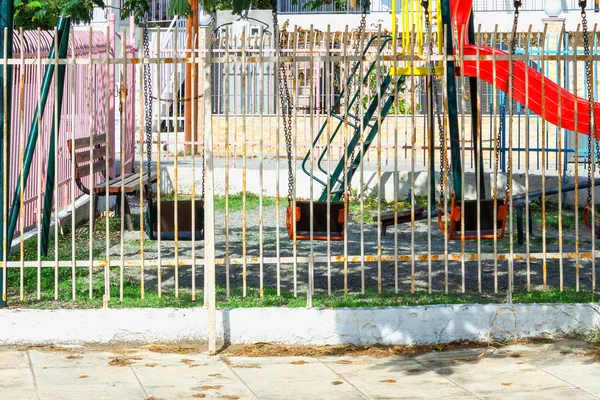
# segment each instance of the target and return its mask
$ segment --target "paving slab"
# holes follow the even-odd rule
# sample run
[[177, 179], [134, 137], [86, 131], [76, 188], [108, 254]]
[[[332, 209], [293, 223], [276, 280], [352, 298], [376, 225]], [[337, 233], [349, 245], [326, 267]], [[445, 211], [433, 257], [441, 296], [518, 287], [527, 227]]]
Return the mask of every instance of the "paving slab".
[[5, 389], [33, 389], [34, 387], [33, 377], [29, 368], [16, 368], [12, 369], [0, 369], [0, 390]]
[[378, 360], [352, 359], [346, 359], [335, 362], [328, 362], [326, 365], [359, 390], [370, 398], [375, 399], [400, 398], [469, 398], [472, 394], [454, 384], [444, 377], [429, 369], [415, 360], [395, 357]]
[[129, 400], [212, 399], [325, 399], [329, 400], [380, 399], [526, 399], [557, 400], [600, 399], [600, 364], [588, 354], [585, 343], [560, 341], [551, 343], [522, 344], [493, 348], [477, 348], [435, 351], [415, 357], [330, 356], [316, 357], [261, 357], [217, 355], [211, 356], [196, 352], [154, 352], [146, 348], [74, 348], [67, 350], [49, 347], [24, 349], [0, 348], [0, 400], [68, 400], [125, 399]]
[[29, 368], [29, 361], [27, 352], [23, 351], [0, 351], [0, 369]]

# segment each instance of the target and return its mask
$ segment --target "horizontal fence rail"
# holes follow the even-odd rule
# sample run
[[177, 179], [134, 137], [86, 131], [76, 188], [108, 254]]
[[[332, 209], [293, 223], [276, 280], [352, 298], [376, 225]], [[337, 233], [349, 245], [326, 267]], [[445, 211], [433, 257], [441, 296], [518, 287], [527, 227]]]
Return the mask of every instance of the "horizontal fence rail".
[[[4, 295], [12, 302], [48, 300], [99, 302], [104, 305], [138, 299], [188, 298], [199, 302], [210, 289], [223, 299], [265, 294], [306, 296], [309, 306], [313, 295], [415, 292], [502, 295], [540, 289], [596, 290], [596, 243], [583, 218], [590, 184], [591, 206], [597, 199], [597, 142], [572, 119], [588, 118], [588, 90], [598, 102], [597, 32], [590, 33], [591, 55], [582, 51], [582, 32], [518, 32], [515, 55], [508, 54], [508, 33], [475, 31], [475, 46], [456, 46], [456, 54], [448, 54], [412, 31], [394, 41], [379, 28], [358, 38], [355, 33], [290, 29], [277, 38], [261, 29], [257, 35], [213, 36], [209, 27], [187, 36], [178, 23], [157, 29], [148, 49], [134, 45], [143, 32], [121, 31], [119, 44], [111, 45], [112, 32], [76, 30], [66, 58], [50, 60], [37, 42], [52, 43], [53, 33], [19, 33], [13, 57], [0, 60], [0, 64], [13, 66], [11, 145], [8, 178], [14, 191], [45, 65], [66, 66], [63, 106], [56, 149], [55, 202], [44, 205], [52, 117], [56, 106], [52, 96], [42, 117], [42, 138], [36, 147], [34, 175], [21, 193], [25, 203], [13, 248], [3, 265]], [[45, 232], [40, 218], [48, 206], [54, 226]], [[587, 85], [586, 62], [591, 62], [591, 85]], [[501, 219], [504, 236], [485, 232], [497, 230]], [[8, 189], [9, 200], [3, 215], [8, 215], [13, 193]], [[455, 214], [446, 216], [454, 198]], [[575, 107], [572, 94], [583, 102]], [[59, 89], [55, 78], [50, 92]], [[511, 75], [506, 83], [498, 78]]]

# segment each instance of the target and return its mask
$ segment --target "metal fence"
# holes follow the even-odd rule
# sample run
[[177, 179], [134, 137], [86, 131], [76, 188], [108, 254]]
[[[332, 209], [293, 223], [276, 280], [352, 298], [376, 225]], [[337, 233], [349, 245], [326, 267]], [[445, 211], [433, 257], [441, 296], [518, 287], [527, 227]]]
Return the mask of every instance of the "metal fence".
[[[221, 297], [288, 293], [312, 298], [313, 294], [402, 292], [483, 293], [493, 295], [544, 288], [596, 289], [596, 243], [581, 217], [587, 189], [565, 190], [589, 182], [586, 159], [573, 156], [587, 139], [587, 128], [576, 125], [587, 118], [585, 59], [579, 51], [581, 32], [570, 34], [554, 52], [536, 51], [532, 43], [545, 43], [537, 33], [523, 33], [522, 51], [511, 57], [482, 46], [469, 47], [482, 53], [477, 57], [461, 50], [457, 56], [424, 51], [416, 46], [399, 52], [381, 31], [372, 34], [366, 52], [356, 55], [349, 40], [338, 40], [342, 34], [316, 31], [288, 32], [280, 54], [264, 31], [254, 38], [220, 38], [219, 46], [211, 43], [210, 32], [203, 29], [196, 49], [187, 49], [185, 58], [176, 45], [171, 54], [156, 41], [148, 59], [140, 50], [118, 52], [48, 61], [40, 54], [1, 60], [5, 64], [32, 67], [34, 72], [51, 62], [67, 66], [67, 77], [81, 67], [87, 79], [70, 88], [67, 97], [88, 105], [84, 110], [66, 109], [63, 139], [89, 138], [89, 156], [78, 159], [65, 148], [61, 150], [69, 171], [84, 167], [99, 157], [107, 160], [116, 146], [116, 172], [124, 178], [111, 182], [98, 176], [93, 180], [110, 191], [126, 193], [116, 200], [121, 214], [107, 211], [108, 200], [93, 200], [91, 210], [72, 207], [79, 192], [69, 191], [71, 222], [56, 225], [48, 256], [39, 253], [40, 227], [35, 212], [33, 239], [21, 235], [3, 268], [4, 294], [12, 301], [103, 299], [105, 304], [150, 296], [198, 298], [218, 290]], [[120, 115], [138, 123], [136, 132], [121, 127], [114, 145], [98, 146], [92, 136], [107, 130], [106, 102], [93, 100], [107, 95], [111, 77], [98, 71], [113, 64], [121, 71], [136, 69], [135, 89], [121, 90]], [[507, 101], [506, 116], [495, 103], [478, 119], [466, 107], [477, 94], [481, 108], [505, 88], [498, 80], [507, 68], [516, 68], [507, 91], [517, 98], [524, 96], [522, 109]], [[181, 98], [180, 73], [173, 73], [172, 86], [145, 103], [144, 90], [160, 80], [164, 65], [172, 65], [171, 71], [183, 71], [187, 65], [197, 66], [191, 91]], [[145, 182], [125, 180], [125, 147], [135, 149], [135, 171], [146, 172], [149, 149], [151, 170], [159, 175], [152, 193], [159, 193], [149, 214]], [[149, 103], [158, 111], [165, 102], [194, 108], [186, 126], [163, 124], [163, 113], [147, 114]], [[35, 89], [13, 90], [14, 121], [31, 120], [29, 101], [35, 104]], [[476, 81], [459, 74], [456, 86], [470, 90], [457, 96], [455, 110], [448, 96], [450, 61]], [[503, 237], [486, 237], [483, 228], [491, 220], [494, 231], [503, 200], [510, 204]], [[280, 103], [285, 81], [272, 76], [285, 70], [292, 107], [288, 137]], [[12, 129], [11, 162], [16, 165], [24, 138], [22, 128]], [[461, 211], [449, 218], [434, 212], [451, 208], [452, 191], [464, 193]], [[33, 209], [43, 209], [40, 184], [29, 185]], [[475, 239], [448, 236], [451, 229], [475, 231]], [[75, 188], [75, 173], [58, 179], [67, 187]], [[16, 82], [27, 82], [26, 68], [15, 70]], [[307, 223], [290, 234], [285, 222]], [[55, 216], [63, 211], [66, 204], [59, 201], [51, 208]], [[449, 139], [453, 114], [459, 135]], [[75, 222], [91, 216], [95, 223], [79, 225]], [[499, 44], [479, 33], [480, 43]], [[596, 47], [586, 59], [598, 63]], [[125, 216], [131, 217], [133, 231], [128, 233]], [[123, 89], [133, 79], [121, 74]], [[568, 123], [574, 123], [583, 135], [574, 134]], [[43, 182], [44, 157], [37, 172]], [[145, 235], [146, 227], [157, 235], [155, 240]], [[597, 97], [597, 82], [592, 78], [592, 92]], [[38, 149], [40, 155], [48, 148], [47, 140]], [[491, 214], [480, 212], [493, 202]], [[242, 92], [241, 102], [228, 100]], [[569, 91], [580, 97], [577, 107]], [[80, 43], [94, 42], [94, 33]], [[185, 136], [184, 128], [193, 134], [191, 142]], [[591, 179], [596, 179], [597, 169], [590, 169]], [[483, 145], [478, 153], [473, 138]], [[149, 75], [142, 74], [144, 66], [150, 66]], [[504, 196], [507, 181], [510, 196]], [[598, 194], [592, 189], [592, 204]]]

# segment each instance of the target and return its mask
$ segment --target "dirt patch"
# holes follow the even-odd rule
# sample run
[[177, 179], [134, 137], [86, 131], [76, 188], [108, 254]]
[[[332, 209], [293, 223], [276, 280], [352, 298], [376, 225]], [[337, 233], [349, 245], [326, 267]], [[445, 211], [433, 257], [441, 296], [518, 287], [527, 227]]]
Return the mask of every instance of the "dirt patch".
[[156, 344], [142, 346], [141, 348], [157, 353], [178, 354], [191, 354], [200, 353], [205, 349], [201, 346], [185, 345], [178, 345]]
[[262, 368], [259, 365], [255, 364], [231, 364], [232, 369], [233, 368], [252, 369]]
[[382, 358], [396, 356], [413, 357], [434, 351], [447, 351], [460, 349], [479, 348], [483, 348], [489, 345], [485, 343], [465, 341], [446, 344], [411, 346], [402, 345], [392, 346], [375, 345], [373, 346], [357, 346], [353, 345], [329, 346], [289, 346], [264, 343], [260, 343], [252, 345], [231, 346], [223, 350], [221, 354], [231, 356], [270, 357], [274, 356], [281, 357], [289, 356], [306, 357], [337, 356], [348, 356], [355, 357], [368, 356], [376, 358]]
[[76, 350], [74, 349], [61, 346], [49, 345], [30, 345], [32, 346], [21, 347], [23, 348], [18, 348], [18, 351], [38, 350], [40, 351], [61, 352], [73, 352]]
[[336, 364], [344, 365], [348, 365], [365, 364], [370, 364], [370, 362], [366, 361], [356, 361], [344, 360], [346, 359], [338, 361], [337, 360]]
[[138, 361], [143, 359], [141, 357], [133, 356], [134, 357], [126, 356], [112, 356], [114, 357], [110, 357], [110, 360], [108, 364], [110, 366], [119, 366], [117, 367], [128, 366], [134, 364], [134, 361]]

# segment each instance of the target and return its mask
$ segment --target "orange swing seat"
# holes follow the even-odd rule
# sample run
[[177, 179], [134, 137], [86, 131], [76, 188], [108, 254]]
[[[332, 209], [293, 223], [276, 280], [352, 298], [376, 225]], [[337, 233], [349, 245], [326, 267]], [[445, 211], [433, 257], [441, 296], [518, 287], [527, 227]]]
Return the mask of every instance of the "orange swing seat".
[[456, 196], [453, 193], [450, 212], [443, 210], [443, 204], [438, 211], [438, 224], [441, 231], [445, 233], [444, 220], [444, 215], [448, 220], [447, 236], [449, 240], [460, 240], [462, 236], [462, 223], [461, 218], [464, 218], [464, 238], [467, 239], [486, 239], [501, 238], [505, 235], [506, 220], [508, 213], [508, 203], [507, 199], [496, 199], [496, 221], [494, 221], [494, 199], [479, 200], [480, 207], [479, 211], [480, 219], [480, 230], [478, 235], [477, 219], [478, 213], [477, 206], [478, 200], [464, 200], [464, 210], [461, 210], [462, 202], [456, 200]]
[[583, 214], [584, 218], [584, 222], [586, 229], [590, 232], [592, 232], [592, 228], [591, 215], [594, 214], [594, 235], [596, 239], [600, 239], [600, 215], [588, 204], [584, 209]]
[[[313, 207], [312, 222], [313, 223], [312, 236], [312, 240], [323, 240], [342, 241], [344, 237], [345, 210], [343, 202], [312, 202]], [[296, 201], [295, 206], [296, 213], [294, 218], [293, 208], [289, 206], [286, 211], [286, 225], [289, 239], [294, 239], [294, 231], [298, 240], [311, 240], [311, 224], [310, 201]], [[330, 219], [327, 214], [328, 206], [330, 209]]]

